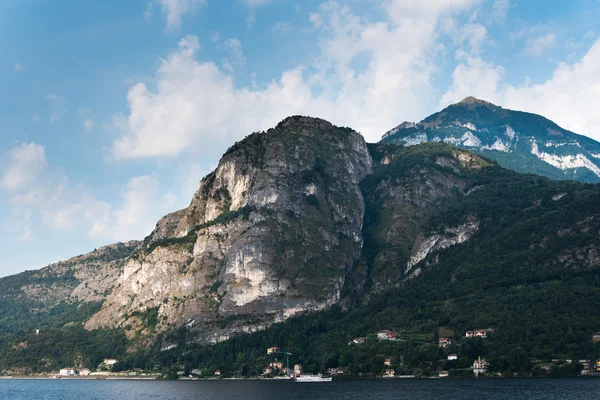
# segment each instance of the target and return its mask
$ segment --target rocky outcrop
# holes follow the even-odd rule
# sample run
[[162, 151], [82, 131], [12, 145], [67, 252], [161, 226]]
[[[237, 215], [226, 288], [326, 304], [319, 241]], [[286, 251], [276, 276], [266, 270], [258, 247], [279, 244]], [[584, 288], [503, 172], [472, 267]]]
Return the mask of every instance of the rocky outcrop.
[[130, 241], [125, 243], [118, 243], [103, 247], [87, 254], [74, 257], [68, 260], [55, 263], [36, 271], [27, 271], [17, 275], [4, 278], [0, 283], [2, 287], [2, 298], [19, 302], [29, 302], [33, 304], [50, 307], [63, 301], [68, 303], [79, 302], [101, 302], [108, 296], [115, 286], [125, 259], [134, 251], [142, 245], [140, 241]]
[[[363, 223], [364, 201], [358, 184], [372, 170], [372, 161], [363, 137], [350, 129], [338, 128], [323, 120], [292, 116], [266, 132], [252, 134], [229, 149], [220, 161], [215, 171], [203, 179], [189, 206], [158, 225], [141, 250], [129, 259], [118, 279], [118, 286], [108, 298], [102, 309], [86, 323], [88, 329], [103, 327], [127, 327], [131, 336], [140, 333], [148, 336], [183, 325], [195, 331], [201, 340], [214, 341], [240, 330], [251, 330], [288, 317], [302, 311], [323, 309], [338, 302], [346, 274], [360, 254], [363, 241], [361, 229]], [[144, 325], [144, 311], [158, 309], [158, 323], [150, 328]]]
[[471, 237], [479, 228], [479, 220], [474, 217], [470, 217], [465, 223], [455, 227], [448, 227], [444, 228], [443, 232], [426, 237], [421, 233], [415, 242], [411, 256], [406, 266], [406, 273], [410, 272], [414, 267], [428, 256], [434, 252], [448, 248], [457, 244], [463, 243], [471, 238]]

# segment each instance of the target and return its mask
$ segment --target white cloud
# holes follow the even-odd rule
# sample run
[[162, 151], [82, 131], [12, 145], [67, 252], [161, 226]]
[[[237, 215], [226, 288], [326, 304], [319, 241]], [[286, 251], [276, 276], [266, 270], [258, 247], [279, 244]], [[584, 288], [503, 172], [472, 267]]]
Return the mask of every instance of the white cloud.
[[445, 107], [450, 104], [455, 103], [469, 96], [476, 96], [489, 101], [495, 101], [497, 98], [498, 86], [505, 72], [503, 68], [486, 62], [477, 56], [473, 56], [463, 52], [458, 52], [457, 57], [464, 62], [456, 67], [452, 75], [453, 82], [452, 88], [442, 96], [439, 105], [441, 107]]
[[0, 184], [0, 188], [12, 192], [17, 191], [35, 181], [47, 166], [44, 147], [33, 143], [25, 143], [10, 150], [7, 155], [7, 160], [8, 166], [4, 173]]
[[254, 11], [252, 9], [249, 13], [247, 18], [246, 21], [248, 28], [252, 28], [252, 27], [256, 21], [256, 15]]
[[91, 119], [88, 118], [83, 121], [84, 129], [87, 131], [89, 131], [93, 129], [95, 125], [95, 121]]
[[228, 38], [223, 44], [222, 48], [229, 52], [229, 56], [222, 59], [223, 67], [230, 73], [233, 73], [237, 68], [243, 66], [245, 63], [245, 58], [243, 54], [241, 42], [236, 38]]
[[273, 1], [271, 0], [241, 0], [246, 6], [251, 7], [256, 7], [265, 5]]
[[469, 46], [469, 50], [471, 54], [479, 54], [481, 51], [483, 46], [486, 42], [487, 38], [487, 29], [482, 25], [478, 23], [469, 23], [460, 28], [454, 38], [455, 44], [461, 44], [465, 43]]
[[309, 18], [310, 21], [316, 29], [317, 29], [321, 28], [323, 23], [322, 18], [322, 16], [318, 13], [310, 13]]
[[453, 75], [453, 88], [444, 95], [442, 101], [444, 105], [457, 101], [468, 95], [479, 97], [509, 108], [531, 112], [543, 115], [567, 129], [600, 140], [600, 116], [596, 108], [597, 99], [600, 92], [600, 40], [598, 40], [580, 60], [572, 64], [562, 63], [557, 67], [550, 78], [544, 82], [535, 84], [528, 81], [521, 85], [501, 85], [502, 68], [477, 58], [467, 58], [456, 69]]
[[507, 16], [509, 11], [512, 6], [509, 0], [495, 0], [492, 9], [492, 19], [496, 22], [504, 22]]
[[207, 0], [157, 0], [160, 5], [161, 5], [163, 14], [166, 16], [167, 29], [171, 30], [177, 28], [181, 25], [183, 16], [186, 14], [191, 14], [197, 11], [201, 7], [207, 4]]
[[23, 71], [25, 69], [23, 65], [19, 63], [14, 63], [14, 70], [18, 72]]
[[175, 196], [172, 192], [161, 193], [159, 182], [156, 178], [149, 176], [141, 176], [130, 179], [122, 195], [122, 206], [115, 208], [101, 204], [96, 211], [91, 210], [86, 214], [94, 214], [93, 223], [90, 230], [90, 236], [95, 237], [123, 241], [134, 238], [141, 239], [150, 233], [158, 219], [172, 210], [175, 203]]
[[11, 199], [10, 221], [19, 241], [33, 238], [34, 226], [51, 229], [53, 231], [82, 231], [92, 238], [113, 241], [121, 241], [144, 237], [151, 231], [156, 221], [165, 214], [171, 211], [176, 197], [170, 192], [162, 194], [158, 180], [154, 177], [146, 176], [131, 178], [122, 194], [121, 205], [115, 207], [95, 197], [89, 188], [71, 182], [62, 169], [49, 166], [43, 146], [33, 143], [24, 143], [8, 151], [2, 158], [0, 187]]
[[37, 124], [40, 120], [40, 114], [36, 112], [36, 113], [33, 114], [31, 120], [32, 123]]
[[588, 30], [584, 36], [583, 35], [583, 40], [586, 40], [593, 39], [596, 35], [595, 31], [591, 30], [589, 32]]
[[[312, 16], [311, 20], [318, 29], [320, 54], [313, 66], [302, 66], [282, 72], [278, 80], [249, 87], [236, 87], [230, 74], [213, 63], [196, 60], [198, 41], [196, 37], [188, 37], [180, 43], [179, 48], [162, 60], [155, 77], [156, 89], [151, 91], [143, 82], [132, 86], [128, 92], [129, 113], [115, 118], [121, 133], [109, 150], [115, 159], [154, 157], [174, 157], [192, 148], [201, 148], [205, 151], [221, 150], [225, 145], [251, 132], [270, 128], [289, 115], [300, 114], [322, 117], [340, 125], [351, 126], [363, 133], [368, 140], [375, 141], [401, 118], [417, 118], [423, 115], [427, 102], [434, 101], [430, 80], [436, 68], [440, 50], [437, 41], [440, 34], [439, 20], [476, 4], [478, 0], [439, 0], [428, 2], [407, 2], [400, 0], [386, 0], [383, 5], [387, 19], [375, 22], [364, 20], [353, 14], [348, 7], [333, 1], [325, 2], [318, 10], [319, 17]], [[354, 63], [359, 56], [368, 62]], [[473, 45], [479, 45], [478, 39], [473, 39]]]
[[528, 39], [523, 53], [527, 56], [531, 56], [536, 57], [540, 56], [548, 50], [554, 47], [556, 39], [556, 37], [553, 33], [537, 37]]
[[85, 130], [89, 132], [90, 131], [95, 127], [95, 121], [90, 117], [91, 111], [90, 109], [86, 108], [80, 108], [77, 110], [79, 114], [83, 121], [83, 125]]

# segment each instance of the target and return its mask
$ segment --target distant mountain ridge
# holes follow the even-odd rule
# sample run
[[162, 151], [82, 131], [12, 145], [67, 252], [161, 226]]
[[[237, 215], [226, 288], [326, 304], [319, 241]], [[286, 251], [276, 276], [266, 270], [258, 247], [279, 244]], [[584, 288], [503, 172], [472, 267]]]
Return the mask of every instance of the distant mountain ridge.
[[449, 106], [417, 123], [405, 122], [384, 134], [381, 141], [407, 146], [428, 142], [445, 142], [485, 156], [497, 162], [501, 166], [523, 173], [533, 173], [560, 180], [569, 179], [591, 183], [600, 183], [600, 143], [590, 138], [572, 132], [562, 128], [555, 123], [540, 115], [506, 109], [475, 97], [468, 97], [457, 103]]

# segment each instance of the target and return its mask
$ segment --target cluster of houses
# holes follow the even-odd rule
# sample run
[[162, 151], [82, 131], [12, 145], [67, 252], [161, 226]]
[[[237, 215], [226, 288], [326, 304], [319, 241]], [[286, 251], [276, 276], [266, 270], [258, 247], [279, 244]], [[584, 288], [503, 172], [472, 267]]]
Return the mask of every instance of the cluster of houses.
[[303, 368], [301, 364], [295, 364], [293, 370], [288, 371], [284, 366], [282, 362], [271, 362], [268, 367], [263, 370], [263, 375], [274, 375], [282, 372], [293, 377], [302, 376]]
[[[377, 333], [377, 339], [380, 340], [393, 340], [391, 341], [397, 340], [397, 336], [398, 336], [396, 332], [388, 330], [382, 330]], [[366, 342], [366, 337], [358, 337], [351, 339], [348, 343], [348, 345], [358, 344], [362, 344]]]
[[102, 363], [98, 367], [98, 369], [95, 373], [86, 368], [77, 369], [73, 367], [66, 367], [59, 370], [58, 376], [63, 377], [86, 376], [107, 375], [112, 368], [119, 360], [113, 359], [104, 359]]

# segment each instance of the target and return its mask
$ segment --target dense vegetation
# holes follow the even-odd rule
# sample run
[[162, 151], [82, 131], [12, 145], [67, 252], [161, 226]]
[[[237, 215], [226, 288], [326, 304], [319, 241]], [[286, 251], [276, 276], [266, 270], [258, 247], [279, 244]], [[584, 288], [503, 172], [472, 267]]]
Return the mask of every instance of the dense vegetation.
[[125, 354], [127, 343], [125, 335], [121, 331], [113, 330], [103, 330], [87, 331], [79, 324], [70, 324], [59, 329], [42, 329], [38, 335], [34, 332], [22, 333], [8, 338], [0, 339], [0, 345], [3, 350], [0, 354], [0, 369], [8, 372], [27, 373], [34, 373], [46, 371], [55, 371], [61, 368], [70, 367], [96, 369], [104, 358], [120, 357]]

